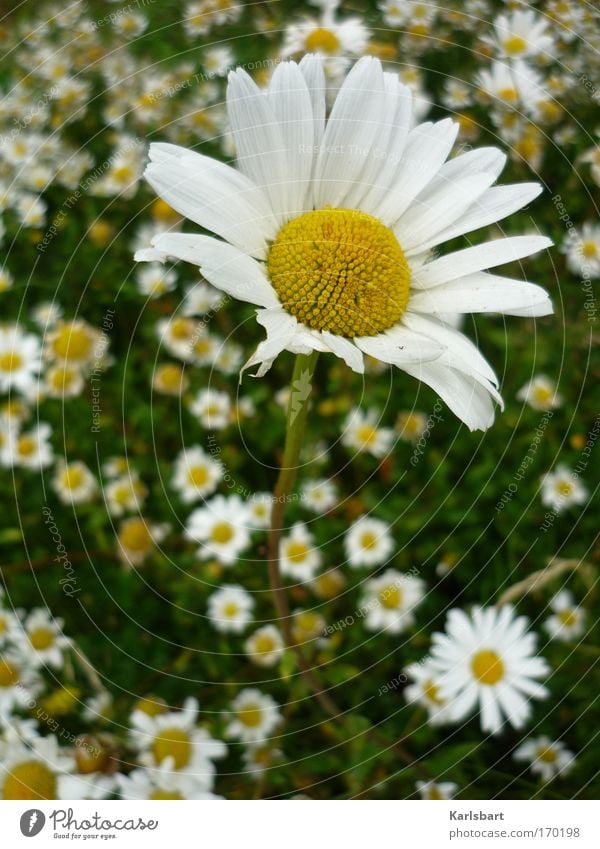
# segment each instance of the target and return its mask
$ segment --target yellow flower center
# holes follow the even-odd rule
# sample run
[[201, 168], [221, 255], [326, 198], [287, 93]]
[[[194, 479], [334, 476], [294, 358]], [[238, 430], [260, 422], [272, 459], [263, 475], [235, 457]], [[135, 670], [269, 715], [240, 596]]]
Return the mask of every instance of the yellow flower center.
[[246, 706], [238, 710], [237, 713], [238, 718], [243, 725], [250, 728], [256, 728], [261, 724], [262, 712], [259, 705], [248, 703]]
[[581, 247], [582, 253], [585, 258], [595, 258], [598, 254], [598, 246], [594, 241], [588, 240], [583, 242]]
[[405, 311], [409, 294], [410, 270], [403, 252], [393, 232], [373, 216], [356, 210], [327, 208], [306, 213], [285, 224], [279, 232], [269, 252], [267, 266], [272, 283], [284, 307], [301, 322], [314, 329], [325, 330], [346, 337], [373, 336], [397, 323]]
[[307, 52], [322, 52], [331, 55], [337, 53], [340, 49], [341, 45], [339, 40], [335, 33], [325, 27], [320, 27], [313, 30], [305, 39], [305, 47]]
[[2, 635], [7, 629], [7, 621], [6, 617], [1, 614], [0, 615], [0, 635]]
[[518, 100], [518, 94], [517, 90], [513, 87], [506, 87], [498, 90], [498, 97], [503, 100], [509, 102], [514, 102]]
[[378, 434], [377, 427], [370, 425], [361, 425], [357, 432], [357, 436], [360, 442], [365, 445], [369, 445], [373, 443], [376, 439]]
[[534, 389], [534, 397], [537, 402], [541, 404], [545, 404], [549, 402], [553, 399], [553, 392], [548, 388], [544, 386], [539, 386]]
[[175, 319], [171, 324], [171, 334], [174, 339], [183, 340], [187, 339], [193, 334], [193, 326], [191, 321], [187, 319]]
[[62, 475], [62, 484], [67, 489], [72, 490], [80, 488], [84, 482], [84, 472], [82, 468], [78, 467], [74, 467], [72, 468], [66, 468]]
[[369, 531], [362, 534], [361, 539], [361, 545], [364, 549], [371, 550], [376, 546], [378, 539], [374, 533]]
[[305, 543], [298, 541], [290, 541], [287, 546], [286, 552], [288, 560], [289, 560], [295, 563], [299, 563], [305, 560], [309, 552], [309, 548]]
[[63, 391], [69, 387], [75, 381], [77, 374], [76, 370], [67, 366], [63, 368], [56, 368], [49, 372], [48, 376], [49, 382], [53, 389], [59, 391]]
[[558, 616], [559, 620], [567, 627], [575, 625], [576, 619], [576, 615], [574, 610], [564, 610], [560, 612], [559, 611]]
[[181, 769], [187, 765], [190, 759], [192, 749], [192, 745], [188, 733], [182, 729], [175, 727], [163, 729], [156, 737], [153, 742], [152, 750], [155, 761], [158, 765], [169, 756], [174, 759], [174, 769]]
[[158, 789], [150, 793], [149, 800], [183, 800], [184, 798], [179, 791], [169, 791]]
[[36, 446], [36, 442], [32, 437], [28, 436], [23, 436], [19, 438], [17, 447], [19, 455], [24, 456], [29, 456], [33, 454], [35, 450]]
[[189, 469], [188, 474], [188, 479], [191, 484], [198, 487], [204, 486], [209, 481], [209, 475], [205, 466], [196, 466]]
[[396, 609], [400, 606], [402, 599], [402, 594], [400, 588], [395, 585], [388, 585], [381, 590], [378, 594], [379, 603], [386, 609]]
[[476, 653], [471, 660], [471, 668], [474, 675], [480, 683], [487, 685], [493, 685], [499, 682], [504, 676], [505, 669], [504, 664], [498, 654], [492, 650], [485, 649]]
[[503, 40], [503, 47], [506, 54], [510, 56], [518, 55], [524, 52], [527, 47], [527, 41], [522, 37], [518, 35], [513, 35]]
[[211, 540], [219, 544], [226, 544], [231, 541], [234, 535], [233, 527], [227, 522], [220, 522], [214, 526], [211, 532]]
[[19, 673], [17, 668], [3, 658], [0, 658], [0, 687], [4, 687], [6, 688], [14, 686], [19, 680]]
[[52, 630], [44, 627], [41, 627], [36, 629], [29, 634], [29, 639], [33, 648], [37, 650], [43, 650], [51, 646], [54, 642], [55, 636]]
[[19, 369], [23, 364], [23, 359], [17, 352], [11, 351], [13, 352], [6, 352], [0, 355], [0, 370], [4, 372], [10, 373]]
[[180, 393], [184, 388], [184, 377], [182, 369], [178, 365], [171, 364], [160, 367], [157, 371], [155, 378], [155, 385], [160, 388], [166, 391]]
[[439, 687], [431, 680], [427, 680], [423, 686], [423, 691], [425, 698], [436, 705], [440, 705], [444, 704], [444, 700], [440, 698], [439, 693]]
[[428, 790], [427, 795], [427, 800], [443, 800], [444, 797], [435, 785]]
[[552, 747], [548, 746], [549, 747], [543, 747], [539, 750], [537, 755], [537, 759], [550, 764], [555, 762], [557, 758], [556, 751]]
[[573, 488], [573, 484], [567, 481], [562, 481], [557, 484], [557, 492], [562, 496], [568, 496], [572, 494]]
[[54, 353], [59, 357], [66, 360], [73, 360], [77, 361], [84, 360], [89, 356], [92, 342], [91, 336], [86, 329], [67, 324], [60, 329], [53, 341], [52, 345]]
[[253, 649], [256, 654], [270, 654], [275, 648], [275, 642], [272, 636], [265, 634], [260, 634], [253, 640]]
[[148, 529], [142, 520], [132, 520], [123, 527], [119, 535], [120, 542], [124, 548], [131, 551], [142, 552], [148, 550], [151, 545], [151, 537]]
[[234, 602], [229, 602], [224, 605], [223, 609], [223, 613], [226, 617], [231, 618], [235, 617], [237, 614], [239, 609], [238, 605]]
[[9, 800], [52, 799], [57, 799], [57, 783], [55, 774], [42, 763], [35, 760], [21, 762], [11, 770], [6, 777], [2, 790], [2, 799]]

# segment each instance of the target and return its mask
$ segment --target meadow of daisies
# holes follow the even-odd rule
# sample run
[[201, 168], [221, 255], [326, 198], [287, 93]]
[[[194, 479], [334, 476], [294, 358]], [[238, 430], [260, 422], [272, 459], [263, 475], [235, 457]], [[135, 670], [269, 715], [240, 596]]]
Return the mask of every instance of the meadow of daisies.
[[[594, 7], [578, 0], [340, 3], [125, 0], [23, 3], [2, 18], [0, 137], [0, 428], [2, 581], [0, 585], [0, 799], [495, 799], [597, 798], [598, 781], [598, 476], [600, 432], [597, 287], [600, 276], [600, 21]], [[311, 131], [291, 155], [286, 129], [301, 123], [306, 109]], [[344, 302], [359, 270], [376, 283]], [[269, 122], [289, 158], [267, 149]], [[277, 471], [291, 460], [298, 476], [283, 482]], [[319, 253], [323, 231], [337, 244], [332, 254]], [[318, 287], [315, 310], [304, 305], [308, 286]], [[381, 120], [382, 131], [365, 135], [362, 124]], [[287, 216], [284, 205], [303, 203], [301, 216]], [[389, 294], [401, 278], [400, 301]]]

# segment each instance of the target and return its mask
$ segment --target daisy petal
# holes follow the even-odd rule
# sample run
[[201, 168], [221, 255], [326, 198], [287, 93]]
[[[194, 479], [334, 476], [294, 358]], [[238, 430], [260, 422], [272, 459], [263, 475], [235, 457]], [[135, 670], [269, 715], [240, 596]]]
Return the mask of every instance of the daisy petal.
[[166, 233], [153, 238], [153, 247], [162, 253], [191, 263], [199, 267], [202, 274], [213, 286], [239, 300], [265, 307], [275, 307], [279, 305], [277, 297], [266, 276], [260, 263], [230, 245], [210, 237], [192, 234]]
[[346, 78], [337, 96], [328, 120], [317, 158], [315, 173], [314, 204], [317, 209], [326, 206], [345, 207], [347, 198], [356, 184], [362, 185], [362, 175], [366, 161], [377, 142], [385, 114], [385, 104], [382, 65], [371, 57], [364, 57], [355, 65]]
[[412, 274], [411, 285], [419, 289], [427, 289], [476, 272], [521, 259], [551, 246], [552, 240], [543, 236], [516, 236], [488, 242], [445, 255], [428, 263]]
[[552, 314], [552, 305], [545, 290], [536, 285], [482, 272], [466, 276], [432, 288], [416, 292], [410, 299], [410, 310], [431, 315], [432, 314], [452, 312], [458, 313], [493, 312], [503, 313], [508, 310], [536, 310], [536, 315]]
[[151, 144], [150, 149], [150, 163], [145, 170], [145, 177], [160, 197], [183, 216], [254, 256], [263, 257], [266, 251], [266, 240], [274, 238], [277, 228], [264, 193], [241, 173], [221, 162], [170, 144]]

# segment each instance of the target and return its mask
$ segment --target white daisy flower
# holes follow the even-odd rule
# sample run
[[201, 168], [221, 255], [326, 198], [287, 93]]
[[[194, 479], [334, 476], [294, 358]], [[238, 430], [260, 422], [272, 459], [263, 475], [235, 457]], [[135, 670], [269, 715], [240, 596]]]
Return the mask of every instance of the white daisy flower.
[[240, 633], [252, 620], [254, 601], [252, 595], [242, 587], [238, 585], [224, 585], [208, 597], [208, 617], [216, 630], [226, 633]]
[[118, 795], [122, 800], [216, 800], [222, 798], [207, 791], [205, 780], [187, 772], [181, 772], [173, 771], [168, 764], [164, 763], [157, 768], [134, 769], [128, 775], [120, 774], [115, 775]]
[[153, 298], [157, 298], [174, 289], [176, 285], [177, 277], [176, 273], [171, 269], [166, 270], [160, 263], [151, 263], [144, 267], [141, 267], [136, 276], [136, 284], [139, 291], [143, 294]]
[[35, 323], [44, 330], [46, 330], [53, 326], [59, 321], [63, 314], [62, 308], [57, 304], [53, 302], [43, 302], [32, 308], [31, 317]]
[[225, 392], [213, 389], [200, 390], [190, 405], [190, 410], [193, 415], [197, 416], [202, 426], [207, 429], [212, 430], [221, 430], [228, 426], [231, 420], [231, 414], [232, 410], [230, 396]]
[[56, 737], [52, 735], [21, 740], [15, 735], [8, 734], [8, 740], [3, 746], [0, 768], [0, 800], [55, 800], [72, 798], [67, 794], [68, 786], [64, 783], [75, 766], [72, 756], [63, 748], [59, 747]]
[[279, 63], [265, 93], [241, 69], [230, 74], [227, 98], [239, 170], [174, 145], [152, 144], [145, 178], [171, 207], [224, 240], [194, 234], [166, 233], [153, 239], [153, 248], [136, 254], [138, 260], [155, 260], [171, 256], [194, 263], [209, 282], [234, 297], [258, 306], [257, 319], [268, 334], [248, 363], [262, 376], [283, 349], [302, 354], [313, 350], [333, 352], [361, 374], [364, 353], [397, 366], [429, 385], [471, 429], [485, 429], [493, 423], [493, 398], [500, 402], [494, 373], [470, 340], [437, 319], [443, 313], [487, 312], [536, 316], [553, 311], [547, 295], [539, 286], [486, 273], [485, 269], [528, 256], [551, 245], [541, 236], [509, 237], [431, 259], [431, 251], [446, 241], [499, 221], [532, 201], [542, 189], [538, 184], [493, 187], [507, 157], [495, 148], [470, 151], [447, 161], [459, 127], [449, 119], [413, 127], [410, 92], [372, 56], [361, 59], [348, 74], [326, 119], [323, 67], [319, 57], [308, 55], [299, 63]]
[[266, 740], [282, 719], [279, 706], [269, 694], [265, 694], [254, 688], [248, 688], [241, 691], [232, 703], [232, 718], [226, 729], [227, 737], [236, 738], [249, 743], [258, 743]]
[[226, 46], [219, 46], [204, 50], [202, 56], [202, 65], [210, 76], [225, 76], [234, 63], [234, 54], [230, 47]]
[[0, 327], [0, 392], [7, 392], [11, 390], [16, 390], [26, 395], [32, 392], [36, 385], [41, 366], [40, 353], [41, 348], [39, 338], [33, 334], [24, 333], [18, 325]]
[[425, 593], [425, 584], [421, 579], [409, 574], [403, 574], [393, 569], [388, 569], [382, 574], [366, 582], [361, 605], [366, 629], [370, 631], [385, 632], [392, 634], [400, 633], [413, 625], [415, 620], [414, 609], [423, 600]]
[[583, 275], [592, 279], [600, 278], [600, 226], [589, 223], [584, 223], [580, 231], [576, 230], [571, 230], [561, 249], [566, 255], [567, 266], [574, 275]]
[[350, 527], [345, 536], [344, 542], [346, 558], [349, 565], [353, 567], [369, 567], [382, 565], [387, 561], [394, 549], [394, 542], [391, 532], [390, 525], [382, 520], [368, 516], [361, 516]]
[[111, 718], [113, 710], [113, 699], [110, 693], [104, 691], [85, 700], [82, 715], [84, 719], [91, 723], [105, 722]]
[[560, 591], [550, 600], [549, 605], [553, 613], [544, 623], [544, 627], [552, 639], [556, 639], [567, 642], [581, 637], [585, 631], [586, 623], [585, 610], [576, 604], [572, 593], [566, 589]]
[[574, 505], [584, 504], [588, 499], [589, 493], [584, 484], [579, 480], [579, 476], [564, 464], [559, 464], [554, 470], [545, 474], [541, 480], [541, 499], [543, 505], [552, 508], [557, 514]]
[[456, 608], [448, 613], [445, 633], [433, 633], [430, 663], [438, 681], [440, 698], [448, 702], [448, 717], [457, 723], [479, 708], [482, 731], [494, 734], [499, 733], [507, 723], [518, 729], [523, 727], [531, 714], [531, 700], [547, 698], [549, 691], [536, 680], [547, 676], [551, 670], [543, 658], [535, 656], [537, 634], [527, 631], [528, 619], [522, 616], [516, 617], [512, 606], [505, 606], [499, 609], [474, 607], [470, 615]]
[[393, 444], [395, 437], [393, 429], [378, 426], [379, 414], [374, 410], [368, 410], [365, 414], [358, 408], [350, 412], [346, 420], [342, 436], [342, 443], [347, 447], [360, 453], [365, 452], [372, 454], [375, 458], [381, 458], [389, 452]]
[[409, 704], [418, 704], [426, 709], [428, 713], [428, 723], [432, 726], [442, 725], [449, 721], [447, 703], [440, 695], [438, 682], [436, 678], [436, 671], [431, 668], [429, 658], [425, 658], [422, 662], [409, 665], [404, 672], [414, 681], [404, 689], [404, 696]]
[[[281, 55], [285, 58], [305, 53], [316, 53], [322, 58], [326, 69], [335, 73], [339, 67], [336, 58], [347, 56], [357, 57], [365, 52], [371, 34], [360, 18], [337, 19], [336, 14], [341, 0], [314, 0], [312, 4], [321, 8], [321, 14], [319, 18], [306, 17], [302, 20], [290, 24], [286, 27]], [[344, 62], [342, 70], [347, 67]]]
[[140, 481], [136, 474], [128, 472], [127, 474], [109, 482], [104, 488], [104, 494], [108, 510], [112, 516], [121, 516], [128, 512], [139, 512], [142, 507], [147, 495], [147, 489], [144, 484]]
[[510, 59], [525, 58], [546, 54], [554, 57], [556, 53], [556, 43], [550, 32], [547, 19], [530, 9], [517, 9], [508, 14], [499, 15], [493, 22], [495, 39], [484, 39], [495, 46], [499, 51], [500, 55]]
[[31, 661], [24, 653], [13, 648], [7, 648], [0, 653], [0, 716], [6, 717], [14, 710], [29, 707], [41, 688], [41, 682], [36, 671], [33, 666]]
[[290, 533], [281, 540], [279, 550], [280, 569], [282, 574], [300, 582], [309, 581], [313, 578], [321, 565], [322, 559], [320, 550], [314, 547], [314, 538], [304, 523], [297, 522], [290, 528]]
[[44, 339], [44, 355], [47, 359], [81, 367], [87, 366], [97, 355], [100, 350], [102, 337], [99, 331], [82, 319], [78, 319], [71, 321], [58, 321]]
[[117, 538], [117, 545], [119, 556], [124, 564], [128, 566], [136, 566], [142, 563], [154, 550], [157, 544], [161, 542], [168, 530], [169, 526], [149, 523], [141, 516], [136, 516], [124, 520], [120, 523]]
[[163, 765], [172, 771], [185, 772], [194, 776], [198, 781], [202, 781], [206, 790], [211, 790], [215, 771], [213, 760], [225, 757], [227, 749], [222, 741], [213, 739], [206, 729], [197, 726], [199, 707], [196, 699], [191, 697], [186, 699], [181, 710], [162, 713], [152, 716], [141, 710], [134, 710], [132, 715], [130, 736], [132, 744], [139, 753], [140, 763], [149, 768], [159, 768]]
[[225, 296], [221, 292], [205, 282], [198, 282], [187, 288], [182, 305], [182, 314], [186, 316], [202, 316], [207, 314], [218, 308]]
[[62, 667], [64, 651], [71, 646], [71, 642], [62, 632], [63, 620], [52, 616], [49, 610], [40, 608], [30, 612], [24, 621], [23, 626], [26, 640], [22, 648], [27, 654], [35, 668], [49, 666], [57, 669]]
[[326, 513], [336, 505], [338, 500], [337, 488], [332, 481], [325, 479], [314, 480], [306, 481], [301, 488], [301, 498], [303, 505], [314, 513], [320, 515]]
[[[4, 292], [12, 288], [13, 284], [13, 276], [7, 268], [3, 267], [4, 268], [0, 268], [0, 293]], [[2, 232], [0, 230], [0, 243], [1, 241]]]
[[276, 665], [283, 655], [285, 647], [280, 631], [273, 625], [266, 625], [253, 632], [246, 640], [244, 646], [245, 651], [251, 661], [259, 666], [270, 667]]
[[561, 741], [553, 741], [547, 736], [543, 735], [538, 737], [525, 740], [513, 753], [513, 758], [518, 762], [529, 762], [532, 773], [539, 775], [543, 782], [547, 782], [559, 775], [563, 775], [571, 769], [575, 762], [575, 755], [567, 749]]
[[43, 390], [46, 396], [54, 398], [64, 399], [79, 396], [82, 392], [85, 384], [83, 376], [80, 369], [67, 363], [57, 363], [49, 366], [45, 372]]
[[52, 433], [52, 427], [46, 423], [41, 423], [31, 430], [20, 434], [13, 430], [9, 431], [8, 439], [2, 453], [3, 461], [6, 465], [14, 465], [34, 470], [46, 467], [52, 464], [54, 457], [52, 446], [50, 440]]
[[62, 502], [66, 504], [77, 504], [89, 502], [96, 493], [98, 487], [96, 479], [88, 467], [81, 461], [76, 461], [69, 463], [62, 462], [57, 468], [51, 484]]
[[427, 428], [428, 417], [423, 413], [418, 411], [406, 411], [398, 414], [396, 425], [396, 430], [401, 440], [414, 444], [419, 440]]
[[417, 781], [416, 787], [422, 799], [427, 800], [446, 800], [454, 798], [458, 790], [458, 785], [452, 782]]
[[489, 70], [482, 70], [476, 76], [476, 82], [482, 93], [498, 102], [496, 105], [533, 112], [537, 103], [545, 96], [540, 76], [524, 62], [518, 60], [508, 64], [497, 61], [493, 62]]
[[555, 409], [561, 405], [562, 399], [557, 390], [556, 384], [546, 375], [541, 374], [536, 376], [526, 383], [517, 393], [517, 399], [523, 401], [535, 410], [544, 411]]
[[183, 316], [175, 316], [159, 320], [156, 325], [156, 330], [160, 343], [169, 353], [185, 362], [191, 360], [193, 356], [193, 346], [201, 334], [198, 322], [189, 317]]
[[215, 558], [225, 566], [233, 565], [250, 542], [246, 504], [237, 495], [225, 496], [217, 495], [205, 506], [192, 511], [187, 521], [185, 535], [190, 539], [201, 544], [197, 555], [203, 559]]
[[182, 449], [175, 461], [172, 485], [177, 491], [183, 503], [190, 503], [213, 493], [223, 477], [223, 469], [222, 464], [214, 459], [199, 446]]
[[246, 503], [248, 514], [248, 525], [251, 530], [260, 530], [268, 528], [270, 526], [273, 503], [273, 497], [271, 493], [254, 493]]

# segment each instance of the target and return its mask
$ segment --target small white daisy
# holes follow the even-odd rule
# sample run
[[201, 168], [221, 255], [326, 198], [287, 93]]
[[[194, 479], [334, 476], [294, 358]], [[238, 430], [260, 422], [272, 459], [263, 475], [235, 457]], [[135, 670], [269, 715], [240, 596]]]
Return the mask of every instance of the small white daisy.
[[49, 610], [40, 608], [30, 612], [24, 621], [23, 626], [26, 639], [23, 649], [27, 654], [35, 668], [49, 666], [55, 668], [62, 668], [64, 651], [71, 646], [71, 642], [62, 632], [63, 620], [53, 617]]
[[266, 740], [282, 719], [279, 706], [271, 696], [253, 688], [248, 688], [241, 691], [232, 703], [232, 718], [226, 729], [226, 735], [231, 738], [236, 738], [249, 743], [258, 743]]
[[314, 538], [304, 523], [296, 522], [291, 528], [289, 533], [281, 540], [279, 550], [280, 568], [282, 574], [300, 582], [309, 581], [313, 578], [320, 567], [322, 562], [321, 553], [314, 545]]
[[548, 677], [550, 669], [546, 661], [535, 655], [537, 635], [527, 629], [529, 623], [526, 617], [516, 616], [512, 607], [508, 605], [499, 609], [474, 607], [470, 616], [460, 609], [453, 609], [448, 613], [445, 633], [433, 633], [430, 664], [439, 682], [440, 697], [448, 703], [448, 716], [453, 721], [460, 721], [479, 708], [482, 731], [494, 734], [499, 733], [507, 722], [515, 728], [522, 728], [530, 717], [532, 699], [546, 699], [549, 691], [536, 679]]
[[589, 223], [584, 223], [580, 231], [576, 230], [570, 230], [567, 238], [561, 248], [562, 252], [566, 254], [567, 267], [574, 275], [583, 275], [591, 279], [600, 278], [600, 225]]
[[233, 565], [250, 542], [246, 504], [237, 495], [225, 496], [217, 495], [206, 505], [193, 511], [188, 518], [185, 531], [187, 538], [199, 543], [198, 555], [203, 559], [214, 557], [222, 564], [228, 566]]
[[342, 443], [349, 448], [360, 453], [367, 452], [379, 459], [389, 452], [393, 444], [395, 437], [392, 429], [379, 426], [379, 414], [374, 410], [370, 410], [365, 413], [359, 409], [355, 409], [348, 415], [342, 435]]
[[344, 540], [346, 558], [349, 565], [356, 568], [378, 566], [386, 562], [394, 550], [394, 542], [390, 525], [382, 520], [368, 516], [363, 516], [355, 520], [346, 533]]
[[550, 600], [549, 605], [553, 613], [544, 623], [544, 627], [549, 634], [551, 638], [566, 642], [579, 638], [585, 633], [586, 621], [585, 610], [576, 604], [572, 593], [565, 589], [560, 591]]
[[306, 481], [301, 488], [301, 498], [303, 506], [319, 516], [326, 513], [336, 505], [338, 500], [337, 489], [335, 485], [332, 481], [325, 479], [314, 480]]
[[157, 298], [174, 289], [176, 285], [177, 275], [172, 269], [166, 269], [159, 263], [150, 263], [139, 269], [136, 276], [136, 284], [139, 291], [143, 294], [151, 298]]
[[454, 798], [458, 790], [458, 785], [452, 782], [417, 781], [416, 787], [422, 799], [427, 800], [446, 800]]
[[414, 611], [425, 595], [425, 584], [421, 579], [409, 574], [403, 574], [393, 569], [388, 569], [382, 574], [366, 582], [362, 599], [361, 608], [365, 615], [364, 619], [367, 630], [395, 634], [400, 633], [413, 625], [415, 620]]
[[428, 713], [428, 723], [433, 726], [441, 725], [449, 722], [447, 703], [441, 696], [439, 690], [439, 684], [436, 678], [437, 673], [432, 667], [427, 657], [423, 661], [409, 665], [404, 672], [414, 681], [404, 689], [404, 696], [409, 704], [418, 704], [426, 709]]
[[558, 394], [556, 384], [546, 375], [541, 374], [536, 376], [526, 383], [517, 393], [517, 399], [523, 401], [535, 410], [542, 411], [551, 410], [559, 407], [562, 402], [562, 397]]
[[200, 390], [190, 405], [190, 410], [193, 415], [197, 417], [204, 428], [211, 430], [222, 430], [230, 424], [232, 408], [230, 397], [226, 392], [213, 389]]
[[97, 492], [98, 486], [96, 479], [88, 467], [81, 461], [75, 461], [68, 463], [62, 462], [57, 468], [52, 483], [54, 489], [63, 503], [68, 504], [77, 504], [89, 502]]
[[239, 585], [224, 585], [208, 597], [208, 617], [216, 630], [226, 633], [241, 633], [252, 620], [254, 602], [251, 594]]
[[259, 666], [270, 667], [276, 665], [283, 655], [285, 647], [280, 631], [273, 625], [268, 624], [258, 629], [247, 638], [244, 645], [245, 651], [251, 661]]
[[248, 525], [251, 530], [260, 530], [268, 528], [270, 525], [273, 503], [273, 496], [269, 493], [254, 493], [246, 503], [248, 514]]
[[41, 347], [38, 337], [33, 334], [26, 333], [17, 325], [0, 327], [0, 392], [7, 392], [11, 390], [16, 390], [26, 395], [32, 392], [36, 385], [41, 365], [40, 353]]
[[509, 14], [501, 14], [493, 21], [495, 39], [486, 39], [498, 49], [501, 56], [511, 59], [532, 57], [542, 54], [556, 56], [556, 44], [548, 25], [548, 20], [531, 9], [515, 9]]
[[536, 738], [526, 739], [513, 753], [513, 758], [520, 762], [529, 762], [532, 773], [539, 775], [542, 781], [547, 782], [558, 776], [567, 773], [575, 763], [575, 755], [567, 749], [561, 741], [552, 741], [548, 736], [542, 735]]
[[172, 484], [184, 503], [190, 503], [213, 493], [223, 477], [223, 469], [222, 464], [209, 455], [199, 446], [182, 449], [175, 461]]
[[588, 499], [588, 491], [577, 475], [564, 464], [559, 464], [554, 470], [545, 474], [541, 480], [541, 494], [542, 504], [553, 509], [557, 514], [575, 505], [584, 504]]

